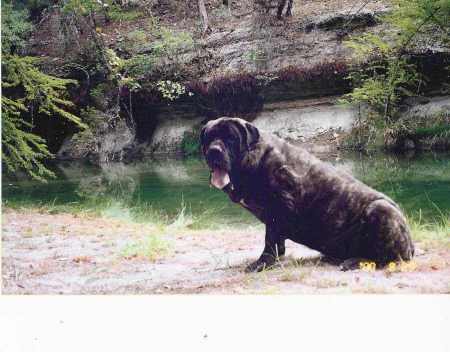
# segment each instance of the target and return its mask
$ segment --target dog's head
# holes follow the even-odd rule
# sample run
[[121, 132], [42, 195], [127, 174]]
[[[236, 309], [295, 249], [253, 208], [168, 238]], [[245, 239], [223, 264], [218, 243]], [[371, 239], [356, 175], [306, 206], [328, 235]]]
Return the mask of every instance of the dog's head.
[[203, 154], [211, 171], [211, 184], [217, 188], [222, 189], [231, 182], [230, 175], [235, 167], [239, 164], [243, 156], [254, 144], [258, 142], [260, 136], [257, 128], [244, 120], [237, 118], [228, 118], [225, 117], [210, 121], [203, 127], [200, 136], [200, 140]]

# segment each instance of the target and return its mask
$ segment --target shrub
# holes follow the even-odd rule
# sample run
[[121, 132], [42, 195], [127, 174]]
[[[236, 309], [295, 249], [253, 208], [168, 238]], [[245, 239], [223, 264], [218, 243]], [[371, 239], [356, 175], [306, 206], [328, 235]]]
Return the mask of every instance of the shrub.
[[397, 149], [402, 150], [408, 147], [422, 149], [446, 149], [450, 148], [450, 113], [441, 113], [429, 116], [416, 116], [400, 119], [387, 128], [384, 133], [385, 144], [387, 148], [396, 150]]
[[2, 64], [3, 71], [2, 84], [3, 91], [2, 102], [2, 125], [3, 129], [2, 142], [2, 161], [6, 166], [7, 171], [12, 172], [23, 170], [34, 178], [41, 180], [53, 174], [46, 169], [42, 161], [51, 156], [44, 140], [32, 133], [34, 114], [42, 114], [52, 116], [58, 116], [69, 121], [82, 128], [88, 127], [78, 117], [68, 111], [73, 105], [70, 101], [65, 99], [69, 85], [77, 83], [76, 81], [58, 78], [44, 74], [36, 66], [38, 59], [30, 57], [4, 56]]
[[354, 88], [352, 92], [346, 95], [342, 101], [355, 105], [366, 106], [374, 113], [371, 118], [362, 120], [362, 124], [368, 124], [384, 133], [386, 142], [395, 144], [403, 138], [404, 128], [399, 128], [400, 125], [405, 124], [406, 130], [410, 131], [414, 125], [413, 120], [398, 122], [399, 116], [400, 104], [404, 98], [419, 94], [425, 78], [420, 76], [408, 53], [415, 52], [423, 43], [423, 39], [434, 41], [436, 45], [448, 43], [448, 31], [450, 27], [450, 7], [447, 2], [439, 0], [393, 0], [393, 12], [384, 17], [383, 21], [391, 25], [390, 32], [368, 33], [352, 38], [345, 44], [353, 49], [357, 64], [348, 77]]
[[181, 148], [183, 155], [188, 156], [194, 156], [199, 154], [200, 152], [200, 141], [199, 143], [200, 136], [200, 132], [201, 128], [199, 127], [195, 128], [191, 131], [185, 131], [181, 142]]
[[121, 49], [122, 49], [130, 53], [135, 54], [142, 50], [145, 45], [149, 42], [149, 38], [146, 32], [142, 30], [135, 30], [130, 32], [125, 35], [125, 39], [124, 41]]
[[136, 20], [145, 16], [145, 12], [142, 10], [138, 8], [123, 9], [119, 6], [115, 4], [112, 4], [109, 9], [108, 12], [108, 18], [113, 21], [119, 22], [120, 21], [125, 21], [123, 22]]
[[[157, 38], [150, 44], [148, 49], [149, 53], [143, 54], [135, 55], [125, 62], [125, 71], [130, 75], [136, 78], [142, 78], [147, 77], [157, 70], [167, 73], [168, 70], [179, 70], [179, 54], [193, 47], [194, 43], [193, 39], [190, 33], [184, 32], [176, 32], [156, 25], [156, 29], [152, 29], [151, 37]], [[141, 47], [144, 44], [143, 35], [138, 33], [134, 37], [139, 39]]]
[[28, 12], [25, 10], [19, 10], [15, 9], [10, 1], [2, 1], [1, 8], [2, 15], [1, 18], [1, 32], [2, 54], [4, 55], [21, 53], [25, 46], [27, 37], [30, 33], [32, 29], [32, 25], [28, 20]]

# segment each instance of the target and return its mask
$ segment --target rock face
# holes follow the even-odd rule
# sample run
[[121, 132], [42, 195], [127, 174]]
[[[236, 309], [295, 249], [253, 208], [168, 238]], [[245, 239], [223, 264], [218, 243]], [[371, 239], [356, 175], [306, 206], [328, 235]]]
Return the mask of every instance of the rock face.
[[[264, 108], [251, 122], [262, 130], [274, 134], [282, 138], [298, 144], [304, 144], [309, 149], [318, 149], [310, 144], [328, 144], [328, 151], [336, 146], [334, 142], [339, 135], [349, 131], [357, 116], [357, 109], [336, 105], [333, 98], [317, 99], [301, 100], [268, 104]], [[165, 115], [161, 122], [157, 125], [150, 143], [142, 146], [144, 154], [164, 154], [181, 152], [181, 143], [185, 133], [195, 130], [201, 124], [202, 118], [196, 118], [187, 120], [180, 116], [173, 118]], [[322, 135], [327, 139], [321, 143], [316, 140]]]
[[[379, 32], [387, 28], [377, 18], [387, 12], [390, 6], [387, 0], [368, 2], [364, 0], [294, 1], [293, 16], [280, 21], [272, 14], [258, 13], [254, 7], [254, 0], [245, 0], [232, 3], [231, 14], [222, 7], [222, 1], [217, 0], [206, 2], [212, 32], [202, 36], [198, 30], [198, 11], [195, 2], [159, 0], [150, 9], [160, 20], [161, 25], [176, 32], [184, 31], [193, 35], [195, 47], [179, 53], [175, 58], [165, 57], [145, 79], [151, 81], [161, 79], [162, 73], [169, 74], [172, 66], [176, 66], [176, 80], [205, 85], [221, 77], [249, 74], [256, 78], [261, 87], [256, 98], [261, 98], [263, 109], [251, 116], [251, 120], [260, 128], [295, 142], [311, 145], [318, 144], [336, 147], [339, 141], [339, 136], [350, 129], [357, 115], [355, 109], [334, 105], [334, 97], [345, 93], [349, 90], [348, 82], [343, 80], [347, 73], [346, 68], [352, 61], [350, 49], [344, 43], [349, 36], [369, 32]], [[111, 126], [96, 130], [92, 139], [73, 138], [66, 140], [58, 153], [59, 158], [88, 158], [100, 161], [120, 160], [125, 156], [141, 156], [170, 153], [180, 153], [184, 134], [195, 130], [202, 121], [212, 117], [196, 108], [205, 101], [170, 102], [171, 109], [161, 109], [155, 106], [166, 102], [150, 103], [152, 93], [148, 93], [147, 103], [134, 103], [134, 126], [130, 127], [123, 121]], [[103, 24], [102, 35], [106, 44], [119, 54], [123, 35], [134, 30], [148, 31], [147, 17], [137, 21], [118, 24]], [[35, 55], [45, 55], [57, 57], [61, 60], [72, 55], [66, 51], [52, 51], [50, 24], [41, 27], [49, 42], [48, 48], [42, 45], [42, 38], [36, 36], [32, 50]], [[450, 49], [424, 44], [424, 49], [432, 49], [431, 53], [450, 54]], [[145, 53], [152, 48], [147, 42], [139, 53]], [[423, 113], [426, 106], [417, 106], [413, 107]], [[432, 68], [445, 66], [439, 61]], [[219, 90], [214, 104], [222, 97]], [[441, 103], [436, 101], [430, 109], [434, 108]], [[342, 71], [333, 69], [342, 66]]]
[[439, 96], [426, 99], [423, 98], [410, 101], [406, 110], [403, 114], [403, 118], [413, 118], [416, 116], [430, 116], [438, 114], [450, 114], [450, 96]]
[[287, 22], [272, 24], [266, 24], [263, 19], [257, 19], [253, 16], [250, 16], [239, 23], [236, 27], [223, 32], [218, 32], [206, 38], [206, 45], [212, 54], [212, 61], [221, 64], [208, 75], [209, 76], [226, 73], [251, 72], [274, 72], [290, 66], [303, 67], [313, 66], [323, 62], [349, 60], [351, 51], [342, 43], [342, 36], [352, 32], [357, 32], [377, 25], [376, 16], [387, 11], [387, 7], [380, 3], [379, 5], [363, 10], [356, 15], [350, 14], [346, 10], [335, 8], [330, 8], [328, 14], [309, 17], [302, 13], [301, 9], [296, 10], [300, 15]]
[[202, 118], [188, 119], [179, 116], [172, 118], [168, 117], [159, 123], [156, 128], [151, 139], [148, 144], [141, 145], [143, 155], [160, 154], [166, 154], [181, 153], [181, 144], [185, 133], [193, 131], [196, 126], [200, 125]]
[[[120, 161], [124, 159], [128, 149], [133, 146], [135, 138], [135, 130], [129, 126], [124, 119], [117, 119], [113, 126], [103, 122], [92, 131], [78, 133], [71, 137], [66, 139], [55, 157], [60, 160], [71, 160], [88, 159], [92, 162], [99, 164], [107, 163], [109, 161]], [[108, 119], [102, 113], [98, 111], [99, 117], [104, 121]]]
[[[312, 152], [321, 153], [333, 153], [339, 146], [340, 138], [350, 131], [358, 117], [358, 109], [336, 104], [336, 97], [326, 97], [326, 98], [299, 100], [266, 104], [261, 112], [257, 114], [252, 123], [262, 130], [274, 134], [295, 144], [301, 145]], [[174, 117], [164, 116], [162, 122], [158, 124], [154, 132], [153, 137], [149, 143], [141, 146], [147, 155], [154, 154], [161, 154], [180, 153], [184, 133], [195, 130], [201, 124], [202, 118], [185, 119], [181, 116]], [[450, 114], [450, 96], [431, 98], [421, 102], [415, 102], [401, 114], [400, 119], [425, 117], [437, 114]], [[414, 141], [406, 141], [405, 148], [415, 148]]]
[[275, 134], [281, 138], [293, 141], [305, 141], [310, 139], [327, 130], [336, 130], [345, 132], [350, 130], [357, 114], [357, 110], [353, 108], [333, 105], [330, 98], [321, 100], [297, 101], [271, 104], [266, 105], [263, 111], [257, 116], [253, 122], [259, 129]]

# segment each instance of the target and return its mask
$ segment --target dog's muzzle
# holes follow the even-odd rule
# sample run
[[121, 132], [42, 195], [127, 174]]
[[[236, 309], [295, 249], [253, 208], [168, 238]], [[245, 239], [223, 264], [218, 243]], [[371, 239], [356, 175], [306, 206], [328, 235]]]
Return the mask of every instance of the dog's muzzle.
[[211, 174], [210, 181], [211, 185], [221, 190], [231, 182], [226, 166], [226, 160], [225, 153], [222, 147], [216, 144], [212, 146], [207, 150], [206, 157], [207, 162], [211, 169]]

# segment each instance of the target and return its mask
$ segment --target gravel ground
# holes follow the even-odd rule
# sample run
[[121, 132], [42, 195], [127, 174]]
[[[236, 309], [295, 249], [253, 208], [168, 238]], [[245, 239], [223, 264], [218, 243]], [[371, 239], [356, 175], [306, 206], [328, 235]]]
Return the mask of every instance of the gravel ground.
[[[276, 268], [259, 273], [244, 273], [244, 267], [259, 255], [263, 244], [263, 228], [211, 230], [191, 230], [184, 228], [169, 227], [162, 230], [156, 226], [137, 224], [118, 220], [83, 215], [57, 214], [26, 210], [3, 209], [2, 224], [2, 294], [168, 294], [191, 293], [245, 294], [312, 293], [450, 293], [450, 255], [448, 247], [416, 243], [419, 254], [411, 265], [404, 265], [393, 270], [357, 270], [343, 273], [335, 266], [322, 262], [318, 253], [287, 240], [287, 256]], [[155, 243], [158, 249], [150, 255], [144, 250], [126, 251], [129, 247], [136, 248], [157, 233], [159, 238]]]

